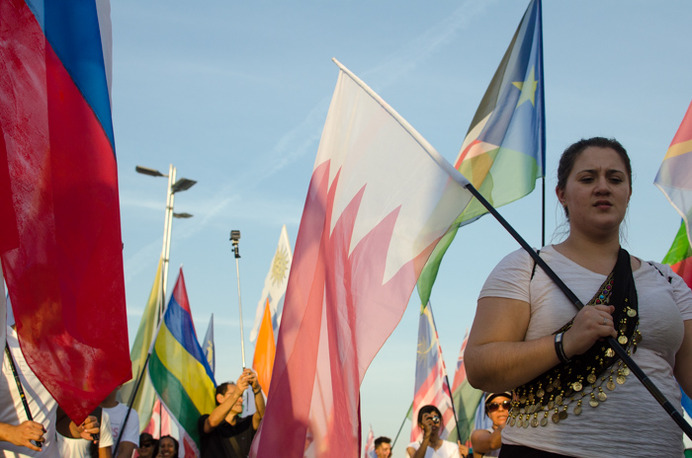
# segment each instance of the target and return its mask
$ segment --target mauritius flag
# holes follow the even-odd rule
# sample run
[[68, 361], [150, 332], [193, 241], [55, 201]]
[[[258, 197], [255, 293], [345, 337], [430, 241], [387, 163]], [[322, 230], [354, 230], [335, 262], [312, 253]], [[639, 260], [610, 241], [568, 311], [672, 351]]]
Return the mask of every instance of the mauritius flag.
[[108, 1], [87, 0], [0, 0], [0, 257], [14, 311], [20, 343], [28, 364], [53, 396], [73, 420], [80, 422], [111, 390], [131, 377], [128, 345], [117, 177], [109, 88], [111, 38]]
[[148, 367], [151, 381], [159, 397], [176, 420], [180, 429], [181, 448], [185, 450], [185, 456], [199, 456], [200, 442], [197, 423], [200, 416], [211, 412], [214, 408], [215, 383], [211, 369], [199, 344], [193, 322], [182, 270], [181, 268], [174, 290], [164, 315], [156, 338]]
[[[529, 5], [484, 95], [472, 121], [454, 165], [493, 206], [498, 207], [512, 202], [528, 194], [534, 189], [536, 178], [544, 176], [545, 146], [542, 29], [542, 9], [540, 0], [532, 0]], [[488, 211], [474, 198], [433, 252], [420, 277], [418, 287], [422, 305], [427, 304], [442, 258], [455, 236], [459, 226], [473, 221]]]

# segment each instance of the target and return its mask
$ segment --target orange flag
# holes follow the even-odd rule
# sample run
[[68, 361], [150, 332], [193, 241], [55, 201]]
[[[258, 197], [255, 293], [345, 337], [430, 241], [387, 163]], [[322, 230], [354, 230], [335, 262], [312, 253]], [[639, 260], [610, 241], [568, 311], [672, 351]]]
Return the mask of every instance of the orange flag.
[[265, 395], [269, 392], [269, 387], [271, 379], [276, 350], [269, 300], [267, 298], [263, 317], [256, 341], [255, 351], [253, 361], [253, 367], [257, 374], [259, 382]]

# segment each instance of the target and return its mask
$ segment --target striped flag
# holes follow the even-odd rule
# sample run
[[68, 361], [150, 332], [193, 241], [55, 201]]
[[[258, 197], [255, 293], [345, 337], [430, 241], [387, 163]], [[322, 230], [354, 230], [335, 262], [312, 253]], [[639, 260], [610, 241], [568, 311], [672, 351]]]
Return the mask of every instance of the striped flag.
[[688, 239], [691, 232], [690, 224], [692, 215], [692, 101], [673, 139], [656, 176], [654, 183], [666, 196], [681, 216], [687, 228]]
[[[162, 276], [162, 258], [160, 258], [154, 281], [142, 315], [135, 339], [130, 353], [133, 377], [131, 381], [122, 386], [118, 393], [118, 397], [121, 403], [129, 405], [138, 378], [145, 367], [146, 360], [159, 322], [159, 304], [163, 303], [163, 293], [161, 284]], [[132, 407], [138, 414], [140, 427], [145, 427], [150, 421], [156, 398], [156, 394], [149, 378], [143, 373], [137, 394], [132, 403]]]
[[[680, 275], [688, 286], [692, 289], [692, 248], [690, 244], [689, 239], [684, 220], [683, 220], [671, 246], [662, 263], [671, 265], [673, 271]], [[682, 391], [682, 405], [688, 415], [692, 415], [692, 400]]]
[[[534, 189], [536, 178], [544, 176], [545, 145], [542, 32], [542, 9], [540, 0], [531, 0], [508, 48], [484, 95], [468, 130], [455, 165], [483, 196], [496, 207], [510, 203], [528, 194]], [[472, 222], [488, 211], [474, 198], [433, 252], [418, 281], [418, 290], [422, 304], [427, 304], [442, 258], [455, 236], [459, 226]]]
[[340, 71], [318, 150], [295, 247], [277, 346], [276, 356], [266, 412], [250, 452], [252, 457], [299, 456], [329, 457], [336, 452], [344, 456], [358, 456], [361, 448], [360, 402], [359, 389], [368, 367], [403, 315], [421, 269], [436, 244], [471, 199], [468, 181], [383, 100], [346, 68], [339, 64]]
[[476, 416], [476, 407], [479, 405], [483, 395], [482, 391], [472, 387], [466, 378], [466, 372], [464, 364], [464, 354], [468, 339], [468, 329], [463, 339], [457, 363], [454, 379], [452, 386], [452, 396], [458, 421], [458, 429], [453, 430], [448, 440], [454, 441], [459, 440], [463, 443], [467, 442], [473, 429], [474, 420]]
[[363, 458], [373, 458], [376, 456], [375, 454], [374, 435], [373, 430], [371, 424], [369, 430], [369, 431], [363, 451]]
[[0, 0], [0, 195], [0, 255], [23, 352], [30, 367], [68, 415], [79, 424], [111, 391], [131, 378], [123, 270], [117, 173], [110, 101], [110, 4], [106, 1], [82, 0], [44, 1]]
[[181, 446], [192, 448], [194, 453], [199, 455], [200, 443], [197, 421], [202, 414], [211, 413], [215, 406], [215, 384], [213, 375], [197, 339], [185, 285], [182, 268], [165, 312], [156, 338], [148, 367], [152, 384], [161, 400], [178, 424]]
[[466, 372], [464, 362], [464, 353], [467, 345], [468, 339], [468, 330], [466, 330], [459, 353], [457, 362], [455, 372], [454, 378], [452, 386], [452, 392], [456, 391], [460, 386], [462, 382], [466, 379]]
[[446, 379], [447, 374], [432, 313], [432, 307], [430, 303], [422, 311], [419, 322], [418, 344], [416, 362], [415, 385], [413, 405], [413, 417], [414, 423], [411, 433], [411, 441], [422, 441], [423, 431], [416, 422], [420, 408], [426, 405], [434, 405], [439, 409], [442, 415], [442, 421], [440, 433], [440, 438], [445, 439], [456, 426], [452, 404], [452, 397]]

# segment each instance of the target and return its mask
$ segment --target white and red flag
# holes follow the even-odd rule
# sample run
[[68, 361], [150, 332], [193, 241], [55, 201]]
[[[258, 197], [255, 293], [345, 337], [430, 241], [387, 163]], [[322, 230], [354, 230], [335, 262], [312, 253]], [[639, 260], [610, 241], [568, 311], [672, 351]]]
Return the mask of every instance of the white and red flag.
[[266, 413], [254, 442], [251, 456], [358, 456], [360, 448], [361, 430], [359, 408], [359, 388], [369, 364], [401, 319], [420, 271], [436, 244], [471, 199], [466, 179], [402, 118], [365, 84], [337, 62], [340, 71], [320, 143], [297, 238], [285, 301]]

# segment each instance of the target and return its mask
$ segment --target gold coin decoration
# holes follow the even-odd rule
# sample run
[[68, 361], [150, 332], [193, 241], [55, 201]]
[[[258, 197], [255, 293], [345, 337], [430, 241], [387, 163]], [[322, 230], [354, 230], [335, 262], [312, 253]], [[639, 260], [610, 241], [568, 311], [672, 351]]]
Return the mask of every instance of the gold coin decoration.
[[[515, 390], [515, 398], [509, 413], [509, 425], [515, 427], [544, 427], [551, 423], [557, 424], [572, 414], [578, 416], [582, 414], [584, 401], [594, 409], [609, 398], [605, 390], [614, 391], [618, 384], [624, 384], [630, 371], [619, 359], [615, 359], [616, 352], [603, 341], [589, 349], [591, 359], [576, 358], [577, 363], [562, 364], [544, 374], [533, 383], [523, 385]], [[638, 327], [637, 319], [631, 320], [639, 314], [626, 301], [622, 306], [616, 305], [614, 328], [618, 330], [618, 341], [629, 355], [633, 354], [641, 337]], [[597, 298], [604, 304], [609, 304], [613, 283], [612, 274], [594, 298], [587, 306], [593, 305]], [[555, 332], [564, 332], [572, 325], [571, 321]]]

